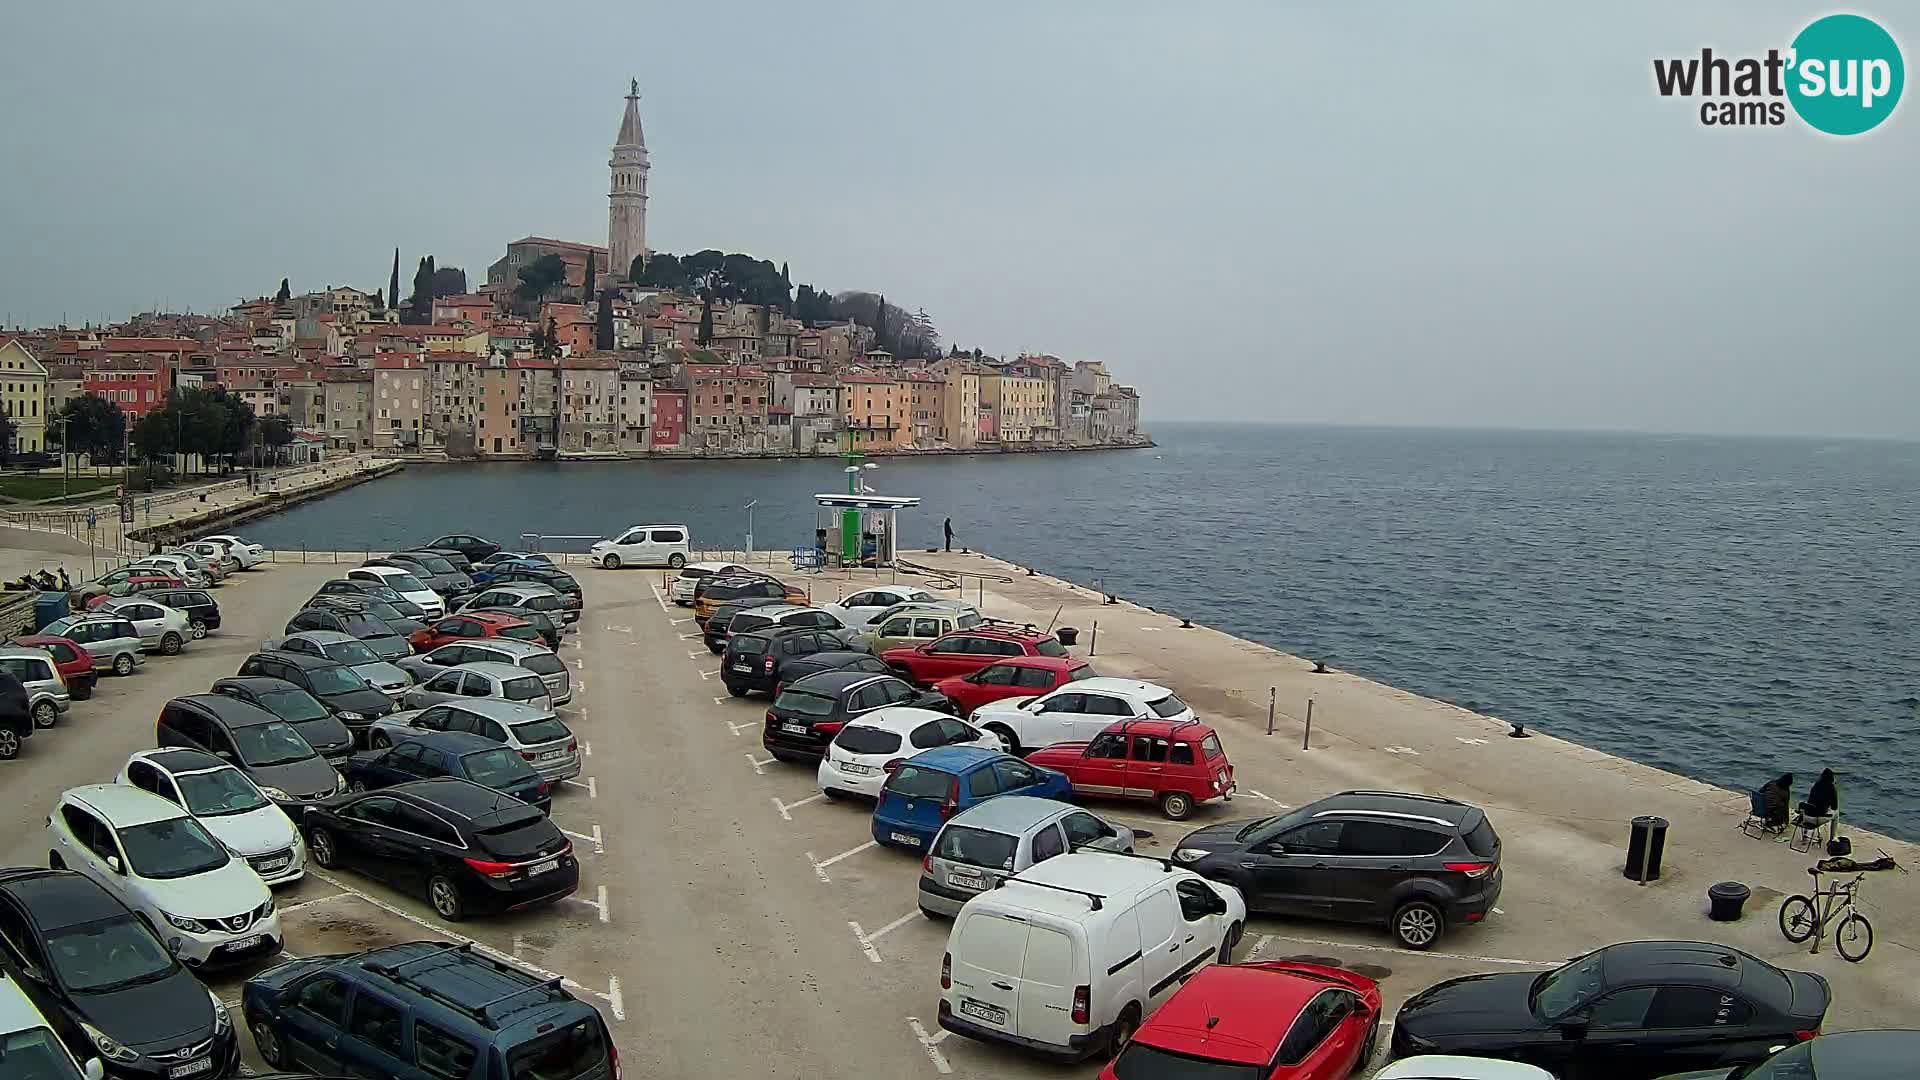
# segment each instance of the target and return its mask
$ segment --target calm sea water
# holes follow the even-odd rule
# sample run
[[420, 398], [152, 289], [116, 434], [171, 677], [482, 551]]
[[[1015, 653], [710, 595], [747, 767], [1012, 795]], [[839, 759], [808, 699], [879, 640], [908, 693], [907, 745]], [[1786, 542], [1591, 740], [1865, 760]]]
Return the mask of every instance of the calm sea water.
[[[1837, 769], [1849, 819], [1914, 839], [1920, 830], [1920, 443], [1157, 424], [1160, 448], [1092, 454], [888, 460], [867, 476], [878, 492], [921, 496], [923, 509], [902, 515], [903, 544], [928, 547], [951, 515], [956, 541], [1280, 648], [1741, 791], [1785, 769], [1796, 772], [1802, 792], [1823, 765]], [[810, 546], [814, 492], [845, 490], [839, 462], [758, 461], [424, 466], [249, 526], [249, 535], [270, 545], [321, 549], [394, 546], [460, 528], [512, 543], [524, 532], [606, 534], [633, 522], [687, 520], [701, 545], [741, 547], [751, 499], [758, 548]]]

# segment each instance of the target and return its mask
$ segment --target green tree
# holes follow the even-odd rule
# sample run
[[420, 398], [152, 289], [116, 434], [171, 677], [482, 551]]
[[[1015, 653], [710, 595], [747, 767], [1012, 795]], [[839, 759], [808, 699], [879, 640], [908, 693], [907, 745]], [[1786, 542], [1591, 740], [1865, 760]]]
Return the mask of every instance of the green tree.
[[583, 301], [591, 301], [595, 296], [597, 260], [597, 253], [589, 251], [583, 279]]
[[550, 316], [543, 327], [536, 326], [530, 335], [535, 356], [544, 359], [558, 359], [562, 352], [557, 333], [557, 326], [554, 318]]
[[282, 416], [269, 416], [259, 420], [258, 425], [261, 442], [272, 451], [274, 460], [279, 461], [284, 458], [283, 449], [293, 442], [293, 433], [290, 423]]
[[566, 267], [563, 258], [555, 253], [540, 257], [519, 271], [520, 280], [515, 289], [515, 297], [532, 310], [537, 310], [554, 288], [565, 281]]
[[387, 303], [395, 308], [399, 307], [400, 291], [399, 266], [399, 248], [395, 246], [391, 274], [386, 296]]
[[170, 408], [163, 406], [147, 413], [134, 424], [131, 434], [132, 449], [135, 456], [149, 465], [164, 465], [177, 452], [178, 436], [176, 417]]
[[11, 417], [0, 412], [0, 463], [9, 462], [14, 451], [17, 438], [17, 428]]
[[430, 312], [431, 302], [442, 297], [467, 293], [467, 280], [464, 270], [458, 267], [441, 267], [433, 271], [430, 280], [428, 302]]
[[63, 434], [64, 447], [68, 452], [87, 454], [95, 464], [111, 464], [119, 461], [127, 430], [126, 416], [120, 405], [96, 394], [88, 393], [72, 399], [63, 406], [52, 420], [48, 431]]
[[283, 277], [277, 293], [275, 297], [276, 302], [287, 302], [290, 298], [290, 286], [288, 278]]

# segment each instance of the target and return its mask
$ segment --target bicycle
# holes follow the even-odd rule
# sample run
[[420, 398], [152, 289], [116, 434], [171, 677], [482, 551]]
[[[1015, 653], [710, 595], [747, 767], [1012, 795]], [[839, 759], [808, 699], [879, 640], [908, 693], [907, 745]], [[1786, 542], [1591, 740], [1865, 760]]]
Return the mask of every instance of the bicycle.
[[[1885, 869], [1902, 869], [1882, 850], [1882, 858], [1874, 863], [1860, 864], [1846, 858], [1824, 860], [1806, 870], [1814, 877], [1815, 885], [1812, 895], [1796, 894], [1783, 901], [1779, 914], [1779, 925], [1787, 941], [1797, 944], [1813, 938], [1811, 952], [1816, 954], [1831, 925], [1835, 947], [1847, 962], [1859, 963], [1870, 953], [1873, 943], [1873, 931], [1870, 921], [1856, 909], [1856, 904], [1863, 879], [1869, 872]], [[1824, 889], [1820, 885], [1821, 873], [1852, 874], [1851, 880], [1839, 881]]]

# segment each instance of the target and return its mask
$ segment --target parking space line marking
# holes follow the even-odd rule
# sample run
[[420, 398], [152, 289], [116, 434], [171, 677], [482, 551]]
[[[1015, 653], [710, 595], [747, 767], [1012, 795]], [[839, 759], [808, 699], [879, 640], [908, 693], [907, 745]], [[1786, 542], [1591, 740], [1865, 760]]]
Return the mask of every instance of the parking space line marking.
[[591, 742], [585, 740], [581, 740], [580, 745], [584, 756], [592, 756]]
[[806, 856], [813, 864], [817, 875], [822, 882], [831, 882], [826, 872], [826, 868], [850, 856], [877, 846], [877, 841], [870, 840], [865, 843], [822, 861], [815, 858], [812, 852], [805, 852]]
[[671, 625], [680, 625], [694, 620], [688, 618], [669, 619]]
[[606, 625], [604, 629], [610, 632], [630, 634], [634, 632], [630, 627], [617, 625]]
[[697, 651], [689, 650], [687, 653], [688, 658], [697, 660], [702, 659], [704, 655], [707, 655], [706, 651]]
[[817, 793], [791, 804], [783, 803], [778, 797], [769, 797], [784, 820], [791, 821], [790, 810], [824, 799], [825, 793]]
[[700, 674], [703, 679], [710, 679], [722, 674], [718, 671], [702, 671]]
[[1246, 794], [1272, 803], [1282, 808], [1291, 808], [1290, 804], [1283, 803], [1257, 790], [1247, 789]]
[[649, 582], [649, 588], [655, 597], [663, 612], [671, 615], [671, 610], [665, 598], [661, 593], [658, 587]]
[[863, 931], [857, 922], [849, 921], [848, 924], [866, 956], [873, 963], [877, 964], [882, 962], [882, 958], [875, 948], [870, 938]]
[[728, 699], [716, 696], [712, 700], [717, 705], [725, 705]]
[[694, 633], [696, 634], [680, 634], [680, 640], [698, 640], [703, 638], [702, 634]]
[[731, 721], [726, 721], [728, 727], [733, 735], [738, 736], [742, 730], [754, 729], [762, 726], [757, 722], [739, 723], [735, 723]]
[[953, 1070], [942, 1053], [937, 1049], [937, 1043], [948, 1033], [942, 1029], [938, 1037], [930, 1037], [922, 1022], [916, 1017], [908, 1017], [907, 1022], [916, 1040], [921, 1044], [939, 1073], [950, 1074]]
[[604, 924], [609, 923], [609, 914], [607, 904], [607, 890], [605, 886], [598, 886], [596, 892], [597, 900], [592, 900], [576, 895], [572, 895], [562, 898], [568, 901], [592, 907], [597, 910], [599, 921]]
[[605, 997], [611, 1011], [617, 1020], [625, 1021], [624, 1001], [618, 976], [610, 976], [608, 980], [609, 986], [608, 993]]
[[563, 782], [572, 786], [587, 789], [590, 798], [597, 798], [597, 784], [594, 777], [588, 776], [584, 784], [577, 780], [569, 779], [563, 780]]
[[743, 755], [750, 763], [757, 775], [764, 775], [763, 769], [766, 765], [774, 763], [777, 759], [773, 757], [769, 757], [765, 759], [756, 759], [752, 753], [744, 751]]
[[286, 914], [305, 907], [354, 895], [346, 892], [339, 892], [331, 895], [302, 900], [289, 905], [281, 905], [276, 902], [276, 910], [281, 914]]
[[868, 935], [869, 941], [875, 941], [912, 920], [921, 917], [917, 911], [902, 916], [896, 919]]
[[584, 834], [561, 828], [560, 830], [564, 835], [593, 844], [596, 854], [604, 854], [603, 836], [601, 826], [597, 823], [592, 826], [592, 834]]
[[576, 670], [583, 670], [584, 666], [584, 662], [583, 658], [575, 658], [573, 661], [573, 665]]
[[1269, 942], [1279, 941], [1325, 948], [1349, 949], [1373, 952], [1382, 952], [1411, 957], [1426, 957], [1525, 967], [1556, 967], [1565, 960], [1542, 961], [1433, 951], [1418, 951], [1392, 947], [1322, 939], [1263, 934], [1256, 943], [1254, 952], [1262, 951]]

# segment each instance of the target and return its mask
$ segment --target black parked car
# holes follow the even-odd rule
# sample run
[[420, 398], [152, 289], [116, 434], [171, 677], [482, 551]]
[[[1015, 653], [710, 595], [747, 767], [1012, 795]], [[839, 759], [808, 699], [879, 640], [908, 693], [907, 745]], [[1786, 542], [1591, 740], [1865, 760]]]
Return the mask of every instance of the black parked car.
[[329, 709], [354, 735], [356, 742], [363, 741], [364, 733], [371, 723], [395, 709], [393, 700], [373, 687], [346, 665], [320, 657], [285, 651], [268, 651], [251, 654], [236, 674], [243, 676], [265, 676], [290, 682], [305, 690]]
[[434, 539], [422, 546], [426, 548], [448, 548], [458, 550], [471, 562], [477, 562], [502, 550], [499, 544], [471, 534], [449, 534]]
[[786, 681], [792, 682], [823, 671], [837, 671], [890, 674], [891, 670], [884, 661], [866, 652], [836, 650], [824, 651], [794, 658], [782, 667]]
[[435, 593], [448, 600], [473, 592], [473, 584], [467, 576], [455, 570], [452, 565], [441, 557], [420, 552], [397, 552], [386, 557], [369, 560], [365, 565], [393, 567], [414, 575]]
[[560, 899], [577, 889], [579, 870], [570, 842], [540, 810], [464, 779], [442, 778], [414, 781], [336, 801], [310, 809], [301, 822], [314, 863], [328, 870], [350, 865], [402, 888], [420, 891], [443, 918], [455, 922], [471, 912], [519, 909]]
[[464, 612], [491, 612], [515, 616], [535, 627], [539, 632], [543, 643], [550, 649], [558, 649], [561, 641], [561, 626], [546, 612], [523, 607], [502, 605], [462, 609]]
[[733, 617], [741, 612], [755, 607], [784, 604], [784, 598], [752, 597], [720, 604], [701, 627], [704, 642], [712, 653], [718, 655], [725, 651], [731, 632], [730, 628]]
[[322, 756], [337, 767], [353, 753], [354, 738], [349, 729], [320, 702], [304, 689], [288, 681], [276, 678], [257, 676], [223, 678], [213, 683], [212, 692], [236, 698], [271, 713], [290, 724]]
[[11, 760], [19, 756], [26, 738], [33, 734], [35, 726], [31, 716], [27, 691], [19, 679], [6, 672], [0, 672], [0, 760]]
[[[189, 1076], [225, 1077], [238, 1067], [240, 1052], [227, 1008], [170, 954], [143, 920], [91, 879], [71, 871], [17, 868], [0, 871], [0, 959], [9, 978], [27, 995], [77, 1061], [99, 1058], [114, 1076], [166, 1080], [174, 1069], [190, 1068]], [[29, 1066], [20, 1076], [38, 1076]]]
[[551, 803], [549, 786], [517, 752], [504, 746], [498, 741], [466, 732], [422, 732], [387, 749], [357, 754], [344, 769], [350, 790], [358, 792], [383, 788], [413, 780], [450, 776], [464, 779], [511, 796], [548, 813]]
[[304, 607], [330, 609], [367, 616], [384, 623], [396, 635], [406, 638], [426, 626], [425, 621], [407, 616], [392, 604], [371, 595], [316, 594]]
[[824, 755], [827, 746], [847, 721], [878, 708], [901, 705], [913, 706], [950, 713], [952, 702], [937, 692], [919, 690], [895, 676], [848, 671], [829, 671], [809, 675], [783, 688], [766, 714], [763, 745], [777, 760], [812, 763]]
[[196, 640], [205, 638], [209, 631], [218, 629], [221, 624], [221, 614], [218, 604], [205, 589], [168, 587], [156, 589], [144, 590], [141, 596], [184, 613], [188, 616], [190, 633]]
[[348, 634], [364, 643], [381, 659], [390, 662], [411, 654], [411, 648], [406, 637], [397, 634], [389, 624], [368, 614], [337, 609], [329, 606], [303, 608], [286, 624], [285, 633], [289, 635], [310, 630], [329, 630]]
[[403, 597], [399, 592], [390, 586], [367, 580], [343, 578], [337, 578], [323, 582], [316, 592], [315, 596], [332, 595], [366, 595], [385, 601], [408, 619], [421, 620], [427, 617], [424, 609]]
[[1277, 815], [1208, 826], [1188, 834], [1175, 847], [1173, 860], [1201, 875], [1239, 888], [1250, 912], [1387, 925], [1403, 948], [1429, 949], [1449, 928], [1480, 921], [1498, 900], [1502, 882], [1500, 839], [1483, 811], [1462, 802], [1428, 795], [1379, 791], [1347, 791]]
[[1762, 1059], [1776, 1047], [1814, 1037], [1832, 998], [1828, 983], [1816, 974], [1779, 968], [1733, 947], [1705, 942], [1643, 941], [1606, 946], [1545, 973], [1507, 972], [1447, 980], [1416, 994], [1401, 1007], [1392, 1029], [1392, 1057], [1416, 1054], [1477, 1055], [1517, 1060], [1540, 1066], [1565, 1080], [1641, 1080], [1677, 1070], [1724, 1067]]
[[754, 630], [730, 634], [721, 662], [721, 678], [732, 696], [742, 696], [754, 691], [775, 695], [782, 685], [816, 672], [818, 668], [797, 669], [793, 666], [819, 653], [845, 651], [845, 642], [834, 632], [809, 628], [768, 625]]
[[1890, 1077], [1904, 1077], [1913, 1072], [1913, 1063], [1920, 1058], [1920, 1029], [1873, 1029], [1821, 1035], [1780, 1050], [1761, 1062], [1667, 1075], [1661, 1080], [1883, 1080]]
[[459, 549], [428, 545], [414, 550], [443, 558], [459, 572], [471, 577], [473, 570], [473, 562]]
[[494, 573], [489, 583], [489, 587], [515, 583], [541, 584], [546, 585], [562, 595], [571, 607], [577, 610], [583, 606], [583, 594], [577, 579], [567, 572], [554, 568], [538, 568], [530, 566], [514, 566]]
[[292, 725], [264, 709], [230, 695], [211, 693], [177, 697], [167, 702], [156, 725], [156, 746], [199, 749], [240, 769], [271, 799], [296, 814], [302, 806], [337, 794], [343, 785], [339, 774]]

